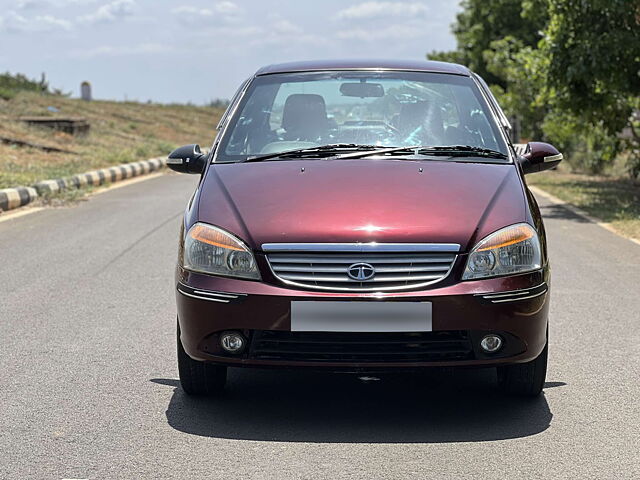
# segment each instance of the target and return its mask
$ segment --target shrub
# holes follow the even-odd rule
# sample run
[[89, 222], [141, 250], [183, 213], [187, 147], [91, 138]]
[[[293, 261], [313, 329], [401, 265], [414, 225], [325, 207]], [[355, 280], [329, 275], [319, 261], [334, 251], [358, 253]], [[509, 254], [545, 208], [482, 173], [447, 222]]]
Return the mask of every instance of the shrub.
[[12, 98], [20, 91], [28, 91], [44, 93], [52, 93], [46, 80], [44, 75], [44, 73], [39, 81], [30, 79], [22, 74], [12, 74], [8, 72], [0, 75], [0, 98], [7, 100]]

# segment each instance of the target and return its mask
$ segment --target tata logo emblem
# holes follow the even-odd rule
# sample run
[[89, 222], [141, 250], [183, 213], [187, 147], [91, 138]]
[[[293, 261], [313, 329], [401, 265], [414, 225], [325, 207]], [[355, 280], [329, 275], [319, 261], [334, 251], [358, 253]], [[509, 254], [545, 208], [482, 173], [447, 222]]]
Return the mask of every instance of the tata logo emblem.
[[375, 270], [373, 266], [367, 263], [356, 263], [349, 266], [347, 270], [348, 275], [351, 279], [359, 281], [365, 281], [369, 280], [373, 278], [375, 274]]

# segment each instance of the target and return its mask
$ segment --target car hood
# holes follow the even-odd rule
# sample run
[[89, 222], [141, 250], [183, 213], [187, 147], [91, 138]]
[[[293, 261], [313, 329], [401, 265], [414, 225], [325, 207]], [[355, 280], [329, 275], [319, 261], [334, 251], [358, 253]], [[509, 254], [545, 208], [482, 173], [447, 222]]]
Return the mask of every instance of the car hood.
[[488, 164], [447, 161], [379, 160], [370, 159], [267, 161], [259, 163], [212, 164], [200, 187], [197, 220], [224, 228], [246, 241], [253, 249], [260, 250], [262, 243], [279, 242], [366, 242], [459, 243], [465, 252], [484, 236], [507, 225], [530, 220], [523, 188], [516, 167], [512, 164]]

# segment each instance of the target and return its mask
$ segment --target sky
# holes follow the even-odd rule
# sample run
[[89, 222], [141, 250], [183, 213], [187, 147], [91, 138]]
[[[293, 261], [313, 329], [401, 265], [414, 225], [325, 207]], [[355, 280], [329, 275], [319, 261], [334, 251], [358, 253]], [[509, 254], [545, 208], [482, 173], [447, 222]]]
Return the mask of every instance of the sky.
[[91, 82], [94, 97], [102, 99], [206, 103], [217, 98], [230, 98], [241, 82], [263, 65], [298, 60], [349, 58], [423, 59], [428, 51], [453, 49], [456, 42], [449, 28], [460, 8], [458, 0], [390, 0], [384, 1], [356, 0], [0, 0], [0, 71], [19, 72], [38, 79], [43, 71], [52, 86], [79, 97], [79, 84], [84, 80]]

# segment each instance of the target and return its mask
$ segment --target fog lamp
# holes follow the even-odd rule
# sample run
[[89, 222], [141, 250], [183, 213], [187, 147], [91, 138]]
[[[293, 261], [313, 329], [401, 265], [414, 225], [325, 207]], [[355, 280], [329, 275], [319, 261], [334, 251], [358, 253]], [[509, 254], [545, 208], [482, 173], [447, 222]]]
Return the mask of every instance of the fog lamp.
[[222, 348], [226, 351], [230, 353], [236, 354], [240, 353], [244, 350], [246, 342], [244, 337], [240, 333], [236, 332], [224, 332], [220, 337], [220, 344]]
[[503, 339], [498, 335], [490, 334], [483, 337], [480, 343], [481, 348], [488, 353], [493, 353], [497, 351], [501, 348], [503, 343]]

